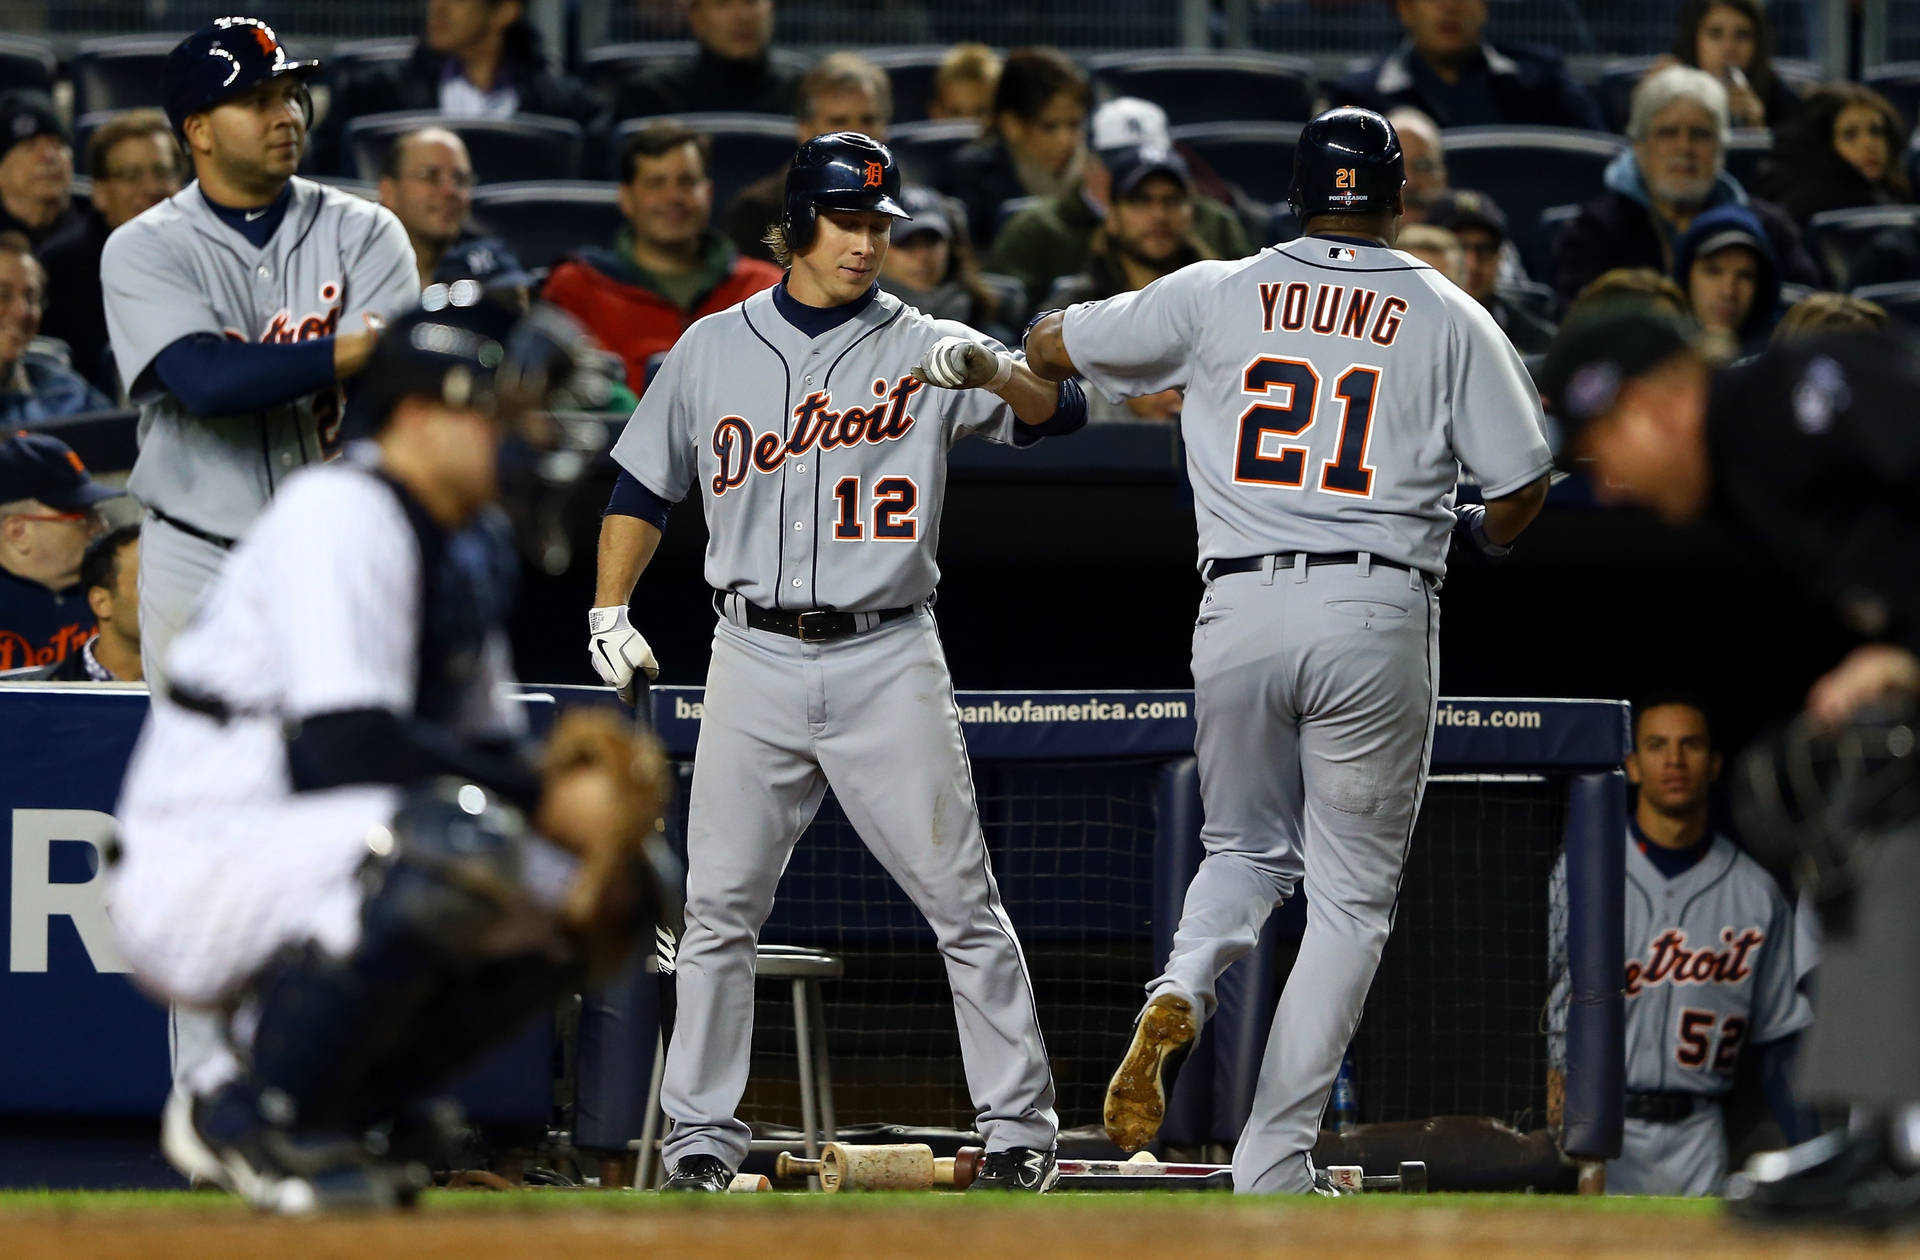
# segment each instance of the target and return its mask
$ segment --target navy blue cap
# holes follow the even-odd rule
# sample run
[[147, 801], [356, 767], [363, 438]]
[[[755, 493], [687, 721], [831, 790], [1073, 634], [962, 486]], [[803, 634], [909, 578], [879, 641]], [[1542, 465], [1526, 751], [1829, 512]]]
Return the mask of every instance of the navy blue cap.
[[123, 496], [126, 492], [92, 480], [78, 455], [64, 442], [49, 435], [23, 432], [0, 442], [0, 504], [35, 499], [61, 512], [81, 512], [104, 500]]
[[432, 278], [433, 283], [451, 284], [461, 280], [475, 280], [485, 289], [508, 287], [532, 287], [537, 280], [506, 243], [498, 237], [482, 237], [455, 243], [437, 265]]
[[67, 131], [51, 99], [43, 94], [32, 91], [16, 91], [0, 96], [0, 156], [9, 151], [16, 145], [43, 135], [56, 136], [64, 141], [68, 139]]

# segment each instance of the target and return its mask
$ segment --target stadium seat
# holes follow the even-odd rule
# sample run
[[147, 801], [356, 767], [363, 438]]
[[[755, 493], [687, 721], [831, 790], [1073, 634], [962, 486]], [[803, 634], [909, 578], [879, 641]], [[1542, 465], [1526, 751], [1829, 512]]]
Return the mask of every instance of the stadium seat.
[[1724, 154], [1725, 171], [1750, 192], [1761, 162], [1772, 151], [1773, 133], [1767, 129], [1741, 129], [1732, 130]]
[[477, 180], [487, 184], [537, 179], [574, 179], [579, 177], [584, 139], [581, 126], [571, 120], [528, 114], [503, 119], [450, 117], [435, 111], [400, 111], [364, 115], [348, 122], [343, 135], [349, 173], [362, 180], [377, 180], [389, 146], [397, 136], [424, 126], [440, 126], [457, 133], [468, 146]]
[[1295, 123], [1273, 122], [1209, 122], [1172, 127], [1171, 135], [1177, 146], [1191, 151], [1224, 179], [1256, 201], [1270, 205], [1284, 200], [1291, 184], [1293, 153], [1302, 125]]
[[[690, 113], [669, 117], [708, 136], [711, 141], [711, 167], [709, 174], [714, 184], [712, 202], [717, 216], [743, 187], [790, 163], [796, 148], [793, 119], [782, 116], [756, 114]], [[626, 119], [618, 125], [609, 160], [608, 178], [619, 180], [619, 156], [629, 136], [666, 117]]]
[[581, 60], [580, 73], [585, 84], [610, 103], [621, 81], [650, 65], [679, 59], [693, 53], [698, 46], [691, 40], [656, 40], [613, 44], [585, 50]]
[[1477, 189], [1491, 196], [1506, 214], [1514, 239], [1530, 240], [1546, 207], [1571, 200], [1585, 201], [1603, 192], [1603, 171], [1626, 144], [1618, 135], [1529, 125], [1525, 127], [1472, 127], [1447, 130], [1441, 133], [1450, 186]]
[[1815, 214], [1807, 223], [1807, 244], [1839, 290], [1920, 279], [1920, 205], [1889, 205], [1832, 210]]
[[888, 141], [910, 182], [938, 184], [953, 153], [978, 137], [980, 128], [971, 120], [941, 120], [903, 123], [890, 128]]
[[1592, 85], [1592, 93], [1607, 124], [1614, 131], [1624, 135], [1629, 117], [1632, 91], [1656, 59], [1649, 56], [1611, 58], [1602, 64], [1599, 75]]
[[1879, 92], [1893, 104], [1909, 127], [1913, 126], [1916, 116], [1920, 114], [1920, 60], [1884, 64], [1866, 71], [1861, 78], [1865, 85]]
[[372, 66], [400, 64], [411, 56], [416, 45], [415, 40], [385, 38], [341, 41], [323, 58], [323, 73], [327, 83], [337, 83], [347, 76]]
[[1317, 91], [1311, 62], [1304, 59], [1270, 54], [1200, 51], [1121, 53], [1093, 57], [1086, 63], [1097, 92], [1105, 97], [1140, 96], [1161, 105], [1173, 124], [1257, 119], [1275, 121], [1304, 122], [1313, 115]]
[[1550, 206], [1541, 211], [1532, 232], [1515, 236], [1515, 241], [1529, 274], [1538, 276], [1550, 274], [1553, 247], [1561, 230], [1577, 216], [1581, 208], [1579, 203]]
[[1883, 307], [1898, 321], [1909, 328], [1920, 327], [1920, 281], [1909, 281], [1861, 286], [1852, 290], [1852, 296], [1877, 303]]
[[894, 121], [925, 121], [933, 92], [936, 73], [948, 50], [937, 46], [903, 46], [890, 48], [861, 49], [859, 53], [888, 73], [891, 85]]
[[3, 35], [0, 39], [0, 91], [31, 90], [51, 92], [59, 62], [52, 46], [41, 40], [23, 36]]
[[618, 186], [611, 182], [533, 182], [496, 185], [477, 189], [472, 204], [476, 225], [485, 232], [503, 238], [528, 268], [551, 267], [579, 247], [610, 244], [624, 220], [618, 205]]
[[167, 55], [186, 33], [126, 36], [84, 40], [77, 48], [71, 62], [74, 117], [105, 110], [163, 106], [162, 69]]

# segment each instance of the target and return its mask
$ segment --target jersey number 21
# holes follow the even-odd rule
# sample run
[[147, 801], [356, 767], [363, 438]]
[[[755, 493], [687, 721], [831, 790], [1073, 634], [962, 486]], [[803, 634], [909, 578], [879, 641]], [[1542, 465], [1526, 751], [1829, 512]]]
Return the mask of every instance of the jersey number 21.
[[[1289, 439], [1301, 439], [1316, 421], [1322, 378], [1311, 362], [1263, 355], [1250, 362], [1243, 371], [1243, 394], [1263, 399], [1242, 411], [1236, 448], [1234, 478], [1240, 484], [1301, 488], [1308, 482], [1309, 447]], [[1321, 462], [1314, 484], [1320, 490], [1365, 498], [1371, 495], [1374, 468], [1367, 461], [1367, 447], [1380, 376], [1380, 368], [1352, 363], [1336, 378], [1331, 393], [1343, 406], [1335, 454]]]

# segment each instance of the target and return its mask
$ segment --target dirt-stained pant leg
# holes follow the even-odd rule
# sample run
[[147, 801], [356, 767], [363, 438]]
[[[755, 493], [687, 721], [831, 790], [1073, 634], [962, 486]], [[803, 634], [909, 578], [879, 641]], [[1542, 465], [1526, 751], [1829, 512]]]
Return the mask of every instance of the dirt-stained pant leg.
[[836, 795], [861, 838], [932, 926], [946, 965], [969, 1089], [986, 1149], [1052, 1148], [1056, 1136], [1055, 1091], [1027, 965], [992, 872], [946, 661], [929, 612], [874, 631], [858, 650], [825, 655], [825, 721], [816, 747]]
[[1251, 1112], [1233, 1158], [1237, 1191], [1302, 1193], [1312, 1186], [1308, 1158], [1336, 1071], [1355, 1029], [1387, 936], [1427, 768], [1437, 687], [1437, 600], [1423, 577], [1386, 566], [1331, 565], [1231, 575], [1216, 582], [1196, 636], [1195, 677], [1204, 738], [1199, 746], [1209, 854], [1189, 894], [1168, 977], [1187, 976], [1205, 1003], [1215, 971], [1250, 949], [1272, 906], [1300, 880], [1308, 896], [1307, 929], [1275, 1015]]
[[[1197, 704], [1196, 749], [1205, 813], [1201, 839], [1206, 853], [1187, 891], [1182, 914], [1164, 971], [1147, 984], [1149, 999], [1165, 992], [1187, 997], [1203, 1021], [1216, 1009], [1215, 983], [1228, 967], [1251, 950], [1272, 911], [1296, 888], [1303, 872], [1301, 835], [1302, 801], [1295, 726], [1291, 719], [1290, 681], [1275, 665], [1279, 636], [1238, 634], [1238, 627], [1261, 614], [1245, 604], [1255, 598], [1261, 575], [1235, 575], [1209, 585], [1192, 638]], [[1259, 748], [1261, 767], [1251, 768], [1246, 758], [1250, 749]]]
[[676, 1019], [662, 1080], [662, 1107], [673, 1124], [662, 1153], [669, 1168], [690, 1155], [712, 1155], [736, 1169], [749, 1151], [750, 1131], [735, 1115], [747, 1081], [754, 1013], [756, 944], [793, 846], [819, 807], [827, 783], [813, 756], [808, 724], [809, 694], [818, 687], [817, 649], [769, 634], [744, 632], [723, 621], [716, 630], [691, 789], [685, 926], [676, 957]]

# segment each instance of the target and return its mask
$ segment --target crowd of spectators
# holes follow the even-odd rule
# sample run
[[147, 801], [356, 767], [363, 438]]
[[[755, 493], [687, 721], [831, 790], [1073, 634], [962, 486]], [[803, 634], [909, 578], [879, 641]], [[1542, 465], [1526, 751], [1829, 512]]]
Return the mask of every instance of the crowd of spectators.
[[[880, 283], [918, 306], [1012, 339], [1035, 310], [1139, 287], [1193, 259], [1238, 257], [1296, 234], [1298, 223], [1246, 169], [1169, 125], [1182, 102], [1113, 94], [1076, 59], [1054, 48], [957, 45], [921, 62], [912, 81], [854, 49], [807, 57], [775, 45], [775, 0], [684, 0], [688, 49], [570, 68], [543, 45], [520, 0], [421, 0], [419, 39], [402, 55], [346, 61], [323, 80], [306, 168], [317, 177], [353, 183], [347, 131], [354, 120], [403, 109], [427, 114], [387, 145], [372, 194], [398, 216], [414, 246], [421, 283], [460, 277], [551, 299], [578, 315], [623, 361], [633, 391], [690, 322], [779, 280], [764, 237], [783, 209], [784, 164], [766, 145], [765, 117], [789, 119], [794, 143], [840, 129], [886, 138], [905, 124], [978, 128], [901, 149], [914, 220], [901, 222]], [[1633, 89], [1579, 78], [1554, 50], [1501, 40], [1484, 0], [1393, 0], [1399, 42], [1319, 87], [1322, 102], [1363, 104], [1389, 113], [1406, 153], [1406, 235], [1401, 242], [1482, 303], [1524, 356], [1540, 355], [1581, 295], [1621, 275], [1658, 278], [1729, 355], [1755, 350], [1809, 292], [1920, 279], [1920, 245], [1883, 238], [1865, 265], [1822, 245], [1818, 215], [1912, 204], [1907, 121], [1885, 96], [1857, 82], [1816, 83], [1778, 62], [1761, 0], [1686, 0], [1676, 6], [1672, 52], [1651, 60]], [[50, 96], [17, 90], [0, 97], [0, 418], [17, 427], [119, 404], [121, 386], [107, 350], [97, 271], [107, 234], [183, 185], [181, 148], [162, 114], [147, 108], [88, 118], [80, 156], [87, 189], [76, 196], [72, 127]], [[581, 129], [581, 175], [608, 174], [607, 215], [557, 248], [490, 227], [479, 189], [523, 175], [474, 139], [475, 120], [558, 118]], [[1525, 189], [1527, 153], [1515, 151], [1516, 172], [1450, 179], [1448, 143], [1457, 127], [1560, 128], [1601, 134], [1611, 117], [1624, 137], [1586, 182]], [[757, 120], [765, 156], [742, 170], [735, 134], [718, 114]], [[1177, 416], [1176, 396], [1105, 409], [1112, 418]], [[1764, 155], [1743, 129], [1771, 128]], [[1881, 317], [1903, 320], [1909, 308], [1891, 302]]]

